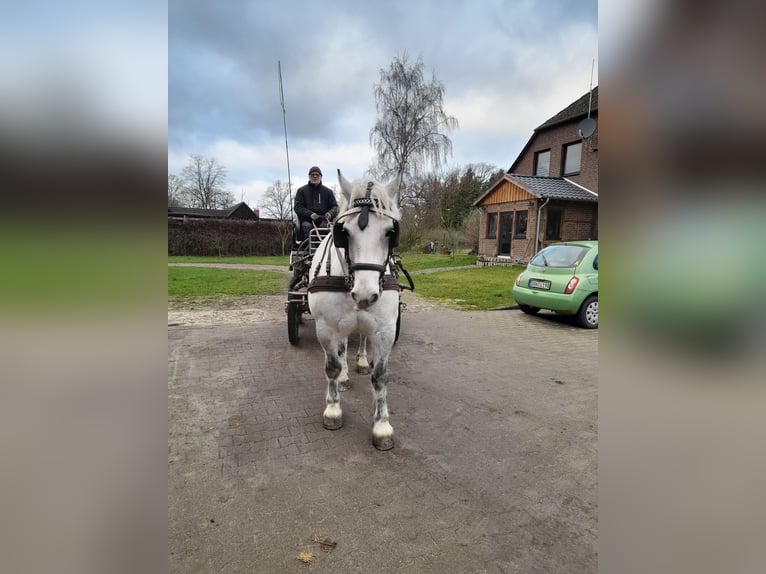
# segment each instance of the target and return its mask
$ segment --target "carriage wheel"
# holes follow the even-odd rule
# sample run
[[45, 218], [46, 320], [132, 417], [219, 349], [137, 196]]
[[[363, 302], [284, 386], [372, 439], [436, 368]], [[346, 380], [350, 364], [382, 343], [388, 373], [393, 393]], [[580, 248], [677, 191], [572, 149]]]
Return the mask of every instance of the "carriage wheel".
[[289, 342], [293, 345], [297, 345], [299, 340], [299, 327], [301, 320], [302, 309], [300, 301], [296, 301], [294, 302], [290, 302], [287, 307], [287, 312], [288, 334]]

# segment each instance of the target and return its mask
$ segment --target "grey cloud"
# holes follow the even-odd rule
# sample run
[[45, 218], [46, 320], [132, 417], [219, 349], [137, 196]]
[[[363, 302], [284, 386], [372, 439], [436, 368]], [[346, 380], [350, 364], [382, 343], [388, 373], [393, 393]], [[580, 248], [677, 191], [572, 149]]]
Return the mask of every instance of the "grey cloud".
[[[501, 92], [511, 110], [518, 99], [536, 98], [551, 87], [557, 66], [570, 66], [569, 62], [559, 63], [563, 50], [583, 58], [583, 83], [570, 89], [572, 101], [586, 90], [591, 53], [581, 57], [576, 32], [596, 40], [596, 1], [573, 3], [565, 0], [543, 3], [496, 2], [478, 6], [467, 1], [362, 3], [349, 1], [326, 3], [294, 1], [274, 2], [230, 2], [215, 4], [207, 2], [171, 0], [169, 6], [169, 146], [178, 147], [229, 137], [246, 145], [261, 145], [284, 137], [278, 90], [277, 62], [281, 60], [290, 139], [365, 144], [375, 117], [373, 85], [394, 57], [407, 52], [413, 61], [422, 56], [428, 74], [432, 71], [445, 86], [448, 97], [456, 99], [473, 92]], [[529, 118], [530, 130], [558, 110], [541, 109], [538, 118]], [[510, 163], [519, 151], [514, 147], [501, 163]], [[480, 137], [463, 133], [460, 138], [473, 144]]]

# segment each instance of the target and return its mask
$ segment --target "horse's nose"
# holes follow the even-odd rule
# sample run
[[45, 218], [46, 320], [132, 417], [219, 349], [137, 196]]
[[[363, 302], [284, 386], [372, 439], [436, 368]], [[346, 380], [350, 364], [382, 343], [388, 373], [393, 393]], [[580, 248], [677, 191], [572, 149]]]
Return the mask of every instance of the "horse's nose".
[[352, 291], [351, 295], [353, 300], [356, 302], [358, 308], [363, 309], [368, 309], [372, 305], [379, 299], [379, 295], [376, 293], [371, 294], [368, 298], [361, 298], [357, 296], [357, 294]]

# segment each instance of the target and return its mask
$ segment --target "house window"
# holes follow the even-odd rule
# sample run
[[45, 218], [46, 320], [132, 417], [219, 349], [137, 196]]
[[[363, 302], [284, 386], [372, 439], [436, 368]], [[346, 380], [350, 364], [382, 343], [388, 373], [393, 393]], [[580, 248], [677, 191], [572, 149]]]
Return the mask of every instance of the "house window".
[[497, 230], [497, 213], [489, 213], [487, 223], [487, 238], [496, 238]]
[[546, 223], [545, 238], [548, 240], [561, 240], [561, 232], [562, 210], [558, 209], [549, 209], [547, 212]]
[[536, 152], [534, 156], [534, 164], [535, 162], [534, 170], [535, 176], [549, 176], [550, 172], [550, 150], [544, 150], [546, 151]]
[[582, 142], [578, 142], [564, 146], [564, 175], [576, 174], [580, 172], [581, 162]]
[[527, 225], [528, 211], [517, 211], [515, 214], [515, 222], [514, 237], [518, 239], [522, 239], [526, 238], [527, 230]]

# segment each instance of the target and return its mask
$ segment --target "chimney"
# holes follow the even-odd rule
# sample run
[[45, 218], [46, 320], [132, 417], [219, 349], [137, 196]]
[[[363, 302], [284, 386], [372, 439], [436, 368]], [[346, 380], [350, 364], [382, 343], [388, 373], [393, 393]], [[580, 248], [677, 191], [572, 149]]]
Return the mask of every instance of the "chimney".
[[254, 208], [253, 211], [256, 217], [256, 219], [260, 219], [260, 212], [259, 208]]

